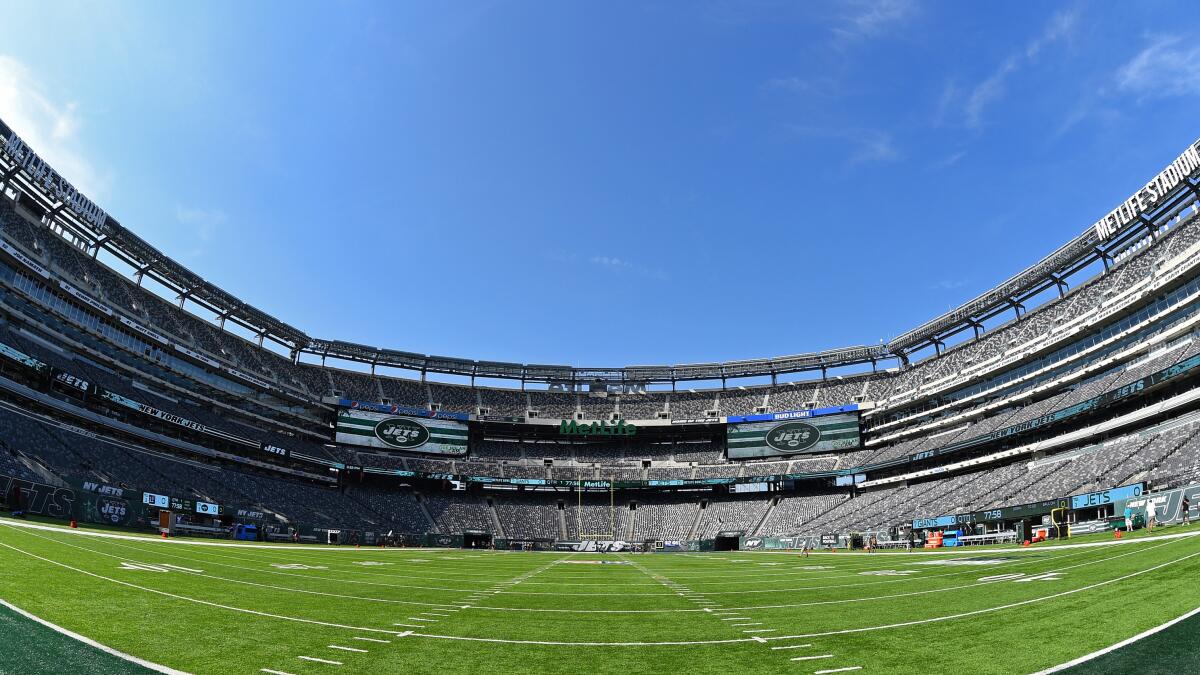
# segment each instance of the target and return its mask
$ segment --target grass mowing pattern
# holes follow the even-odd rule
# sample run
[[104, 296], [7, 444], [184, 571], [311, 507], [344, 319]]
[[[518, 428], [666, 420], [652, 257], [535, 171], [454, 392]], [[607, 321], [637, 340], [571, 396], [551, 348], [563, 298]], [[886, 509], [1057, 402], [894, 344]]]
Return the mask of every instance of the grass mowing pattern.
[[0, 520], [0, 598], [113, 648], [183, 671], [224, 673], [274, 670], [289, 673], [372, 672], [573, 671], [655, 673], [685, 669], [695, 674], [740, 671], [802, 673], [858, 667], [864, 672], [1014, 673], [1038, 671], [1105, 647], [1200, 607], [1200, 538], [1189, 536], [1083, 548], [1051, 546], [1028, 552], [1005, 548], [973, 549], [947, 554], [812, 555], [760, 553], [636, 555], [534, 554], [415, 549], [397, 550], [234, 545], [207, 546], [140, 538], [84, 536], [68, 530], [13, 527]]
[[139, 675], [153, 672], [135, 664], [104, 652], [84, 645], [74, 639], [28, 619], [7, 608], [0, 606], [0, 673], [51, 673], [62, 672], [89, 673], [99, 675]]

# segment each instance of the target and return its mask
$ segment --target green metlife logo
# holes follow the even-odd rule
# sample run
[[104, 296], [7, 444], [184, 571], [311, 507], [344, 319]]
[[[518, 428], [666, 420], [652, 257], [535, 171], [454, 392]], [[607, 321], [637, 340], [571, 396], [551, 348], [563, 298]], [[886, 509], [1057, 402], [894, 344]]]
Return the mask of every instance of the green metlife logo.
[[389, 418], [377, 423], [374, 430], [376, 436], [385, 443], [393, 447], [407, 449], [419, 447], [429, 441], [430, 433], [426, 427], [415, 421], [401, 418]]
[[575, 421], [562, 420], [559, 429], [560, 435], [603, 436], [632, 436], [637, 433], [638, 427], [621, 420], [614, 424], [606, 422], [594, 422], [581, 424]]
[[804, 422], [789, 422], [775, 427], [769, 430], [766, 436], [766, 444], [773, 448], [785, 452], [798, 452], [811, 448], [820, 440], [821, 434], [820, 430], [811, 424]]

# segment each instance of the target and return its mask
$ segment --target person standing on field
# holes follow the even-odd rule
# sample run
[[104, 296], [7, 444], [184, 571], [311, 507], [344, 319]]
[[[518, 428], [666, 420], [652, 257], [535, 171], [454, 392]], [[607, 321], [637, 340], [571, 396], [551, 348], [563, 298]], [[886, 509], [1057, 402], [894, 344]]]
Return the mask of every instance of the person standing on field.
[[1149, 532], [1152, 533], [1156, 522], [1156, 506], [1153, 500], [1148, 498], [1146, 504], [1146, 524]]
[[1186, 493], [1182, 498], [1181, 506], [1182, 516], [1182, 524], [1186, 526], [1190, 524], [1190, 501]]

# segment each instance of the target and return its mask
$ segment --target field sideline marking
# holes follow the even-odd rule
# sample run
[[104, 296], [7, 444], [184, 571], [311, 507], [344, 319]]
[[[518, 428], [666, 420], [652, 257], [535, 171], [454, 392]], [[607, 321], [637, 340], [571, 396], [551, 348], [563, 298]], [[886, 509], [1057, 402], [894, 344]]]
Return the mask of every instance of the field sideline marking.
[[[340, 594], [304, 589], [272, 585], [240, 579], [235, 579], [198, 572], [193, 570], [188, 572], [194, 576], [232, 583], [292, 592], [345, 599], [361, 600], [371, 602], [439, 607], [449, 607], [449, 605], [426, 603], [422, 603], [386, 598], [380, 598]], [[96, 550], [52, 538], [30, 533], [33, 536], [60, 545], [74, 548], [98, 555], [134, 563], [149, 564], [136, 559]], [[270, 570], [258, 570], [229, 566], [244, 571], [252, 572], [275, 573]], [[312, 579], [334, 581], [338, 580], [319, 577], [306, 577]], [[305, 579], [306, 575], [286, 574]], [[152, 554], [152, 552], [135, 549], [144, 554]], [[350, 579], [347, 583], [356, 583]], [[224, 566], [220, 563], [213, 563]], [[407, 588], [413, 587], [401, 586]]]
[[[53, 538], [30, 533], [32, 536], [55, 543], [72, 547], [113, 558], [126, 560], [130, 559], [98, 551], [66, 542], [57, 540]], [[1059, 569], [1067, 569], [1110, 561], [1114, 559], [1136, 554], [1139, 551], [1129, 551], [1099, 560], [1089, 561]], [[853, 602], [859, 602], [876, 599], [885, 599], [890, 596], [882, 596], [878, 598], [864, 598], [835, 601], [820, 601], [812, 603], [798, 603], [798, 606], [828, 604], [839, 604]], [[236, 583], [273, 588], [280, 590], [300, 590], [298, 589], [289, 589], [286, 587], [278, 587], [240, 580], [227, 580]], [[923, 594], [929, 592], [939, 592], [947, 590], [952, 590], [953, 586], [951, 589], [932, 589], [928, 591], [917, 592], [910, 594], [896, 594], [897, 596], [916, 595]], [[539, 573], [552, 566], [552, 564], [523, 574], [526, 578]], [[300, 591], [303, 592], [338, 597], [338, 595], [313, 591]], [[981, 583], [966, 585], [961, 587], [967, 587], [985, 585], [997, 582], [985, 582]], [[723, 620], [749, 620], [749, 617], [731, 617]], [[402, 627], [419, 628], [420, 626], [409, 624], [393, 624]], [[1164, 541], [1163, 543], [1155, 545], [1152, 549], [1168, 545], [1171, 541]], [[224, 578], [201, 574], [200, 576], [224, 580]], [[414, 617], [408, 617], [419, 621], [428, 621], [430, 620]], [[645, 573], [650, 574], [638, 565], [636, 567]], [[350, 598], [354, 598], [359, 596], [344, 596]], [[681, 611], [696, 611], [694, 610], [678, 610]], [[614, 612], [621, 610], [608, 610]]]
[[[731, 608], [726, 611], [743, 611], [757, 609], [781, 609], [799, 607], [857, 603], [883, 600], [959, 590], [997, 583], [1001, 581], [988, 581], [963, 585], [890, 595], [780, 605], [754, 606], [739, 608]], [[235, 583], [281, 590], [343, 598], [392, 603], [409, 604], [404, 601], [338, 594], [279, 586], [204, 574], [198, 576]], [[707, 611], [688, 609], [654, 610], [578, 610], [529, 608], [477, 607], [484, 610], [589, 613], [658, 613]], [[136, 561], [132, 559], [80, 546], [52, 538], [30, 533], [32, 536], [63, 545], [122, 560]], [[1055, 572], [1109, 561], [1138, 553], [1137, 550], [1104, 558], [1059, 568]], [[250, 572], [264, 571], [268, 573], [274, 573], [268, 570], [257, 570], [229, 565], [234, 569], [243, 569]], [[549, 565], [525, 574], [531, 576], [545, 570]], [[323, 577], [309, 577], [305, 575], [286, 574], [290, 576], [321, 579]], [[1154, 545], [1151, 550], [1167, 545], [1170, 541]], [[144, 549], [128, 547], [141, 553], [150, 553]], [[921, 578], [928, 579], [951, 575], [935, 575]], [[869, 584], [836, 586], [852, 588]], [[1017, 564], [1022, 565], [1042, 561], [1025, 561]], [[751, 617], [730, 617], [730, 619], [747, 619]], [[955, 574], [965, 574], [974, 570], [966, 570]], [[1068, 554], [1059, 558], [1071, 557], [1077, 554]], [[1049, 558], [1044, 562], [1055, 562], [1053, 558]], [[410, 617], [420, 621], [425, 619]], [[124, 548], [124, 544], [115, 544]]]
[[[900, 623], [799, 635], [769, 637], [768, 640], [782, 640], [867, 632], [959, 619], [1042, 602], [1090, 590], [1135, 577], [1199, 556], [1200, 551], [1132, 573], [1086, 586], [1019, 602], [957, 614]], [[74, 567], [0, 542], [0, 546], [39, 560], [88, 576], [124, 586], [163, 596], [216, 608], [270, 618], [314, 625], [395, 635], [405, 635], [394, 631], [346, 625], [274, 614], [249, 609], [230, 606], [141, 586]], [[569, 642], [517, 640], [429, 634], [405, 632], [413, 637], [509, 644], [525, 644], [563, 646], [598, 646], [621, 647], [648, 646], [681, 646], [707, 644], [725, 644], [751, 642], [754, 638], [741, 638], [717, 640], [655, 642]]]
[[285, 616], [261, 611], [231, 606], [172, 593], [138, 585], [102, 575], [68, 565], [18, 548], [0, 541], [1, 546], [33, 558], [88, 576], [116, 584], [175, 599], [207, 606], [215, 608], [269, 618], [328, 627], [401, 636], [403, 634], [396, 631], [347, 625], [302, 618]]
[[[393, 554], [414, 553], [414, 549], [384, 548], [371, 547], [356, 549], [345, 546], [302, 545], [298, 546], [230, 543], [170, 539], [164, 540], [150, 536], [127, 535], [51, 526], [35, 523], [1, 520], [0, 525], [60, 532], [81, 536], [89, 536], [137, 541], [145, 543], [235, 548], [275, 550], [295, 550], [313, 552], [387, 551]], [[878, 557], [887, 556], [924, 556], [947, 555], [961, 556], [965, 555], [1027, 552], [1133, 544], [1149, 541], [1195, 536], [1200, 536], [1200, 531], [1108, 541], [1058, 545], [1039, 548], [1015, 547], [1011, 549], [991, 549], [965, 553], [961, 551], [923, 551], [911, 553], [907, 551], [880, 551], [871, 555]], [[812, 551], [811, 555], [851, 558], [865, 554]], [[740, 552], [755, 555], [796, 555], [795, 551], [764, 551]], [[461, 549], [444, 549], [437, 547], [422, 549], [424, 555], [434, 551], [448, 551], [461, 552]], [[562, 554], [554, 551], [528, 551], [523, 553], [540, 554]], [[509, 554], [509, 552], [494, 554], [480, 553], [480, 557], [492, 557]]]
[[121, 659], [131, 662], [156, 672], [172, 675], [187, 675], [185, 671], [180, 671], [133, 656], [115, 649], [50, 622], [24, 610], [0, 598], [0, 605], [20, 615], [60, 634]]
[[[970, 617], [1042, 602], [1090, 590], [1135, 577], [1199, 556], [1200, 552], [1195, 552], [1179, 558], [1119, 577], [1077, 588], [1045, 596], [994, 607], [956, 614], [898, 623], [797, 635], [767, 637], [766, 640], [783, 640], [819, 637], [868, 632], [934, 623]], [[567, 646], [609, 646], [614, 647], [637, 646], [666, 646], [744, 642], [749, 642], [751, 638], [705, 641], [645, 643], [637, 642], [617, 643], [536, 641], [413, 633], [413, 637], [512, 644], [525, 644]]]
[[[347, 579], [340, 579], [311, 575], [306, 575], [270, 570], [263, 570], [207, 560], [197, 560], [193, 558], [166, 553], [159, 554], [195, 562], [211, 563], [219, 566], [251, 572], [260, 572], [308, 579], [312, 579], [369, 585], [376, 585], [389, 588], [418, 588], [428, 590], [458, 590], [430, 587], [424, 587], [401, 584], [393, 584]], [[865, 585], [897, 583], [911, 579], [916, 580], [930, 579], [967, 574], [972, 570], [964, 570], [945, 574], [922, 576], [875, 582], [867, 582], [860, 584], [845, 584], [826, 586], [814, 586], [789, 589], [777, 589], [713, 592], [713, 595], [719, 594], [734, 595], [749, 593], [775, 592], [779, 590], [812, 590], [832, 588], [857, 588]], [[695, 612], [700, 610], [688, 609], [654, 610], [574, 610], [538, 608], [479, 607], [485, 609], [496, 611], [526, 611], [572, 613], [657, 613], [680, 612]], [[63, 541], [30, 533], [33, 536], [64, 545], [78, 548], [102, 555], [108, 555], [119, 559], [132, 560], [90, 549]], [[423, 603], [411, 601], [389, 599], [381, 601], [399, 604], [411, 604], [438, 608], [445, 607], [445, 603]], [[518, 594], [545, 595], [562, 595], [574, 597], [585, 596], [614, 595], [626, 595], [622, 593], [603, 594], [545, 593], [530, 593], [514, 592]], [[1182, 536], [1189, 536], [1200, 535], [1200, 532], [1195, 532], [1125, 541], [1148, 541], [1152, 539], [1170, 539]], [[58, 528], [40, 526], [29, 528], [47, 531], [54, 531], [66, 533], [75, 533], [80, 532]], [[110, 542], [117, 546], [137, 551], [144, 554], [150, 553], [149, 549]], [[999, 567], [1007, 567], [1028, 564], [1038, 561], [1027, 561]], [[362, 596], [341, 596], [337, 594], [325, 593], [333, 597], [358, 598]], [[255, 582], [228, 580], [234, 583], [255, 584]], [[321, 595], [321, 591], [298, 591]], [[283, 590], [287, 587], [275, 587], [267, 585], [262, 586]], [[780, 608], [783, 606], [763, 606], [760, 608]], [[34, 524], [25, 524], [11, 523], [16, 526], [28, 526]], [[906, 594], [898, 594], [893, 597], [904, 597]], [[535, 574], [543, 570], [536, 570], [528, 575]], [[542, 569], [551, 567], [555, 563], [551, 563]], [[1061, 557], [1069, 557], [1077, 554], [1068, 554]], [[0, 525], [9, 524], [0, 520]], [[644, 596], [648, 596], [656, 594], [639, 594]], [[225, 579], [221, 577], [211, 577], [218, 579]], [[132, 539], [126, 535], [125, 539]], [[503, 584], [512, 582], [499, 582]], [[369, 573], [354, 572], [361, 574]]]
[[1068, 662], [1035, 673], [1032, 675], [1046, 675], [1067, 669], [1094, 659], [1120, 649], [1133, 643], [1162, 631], [1194, 616], [1200, 614], [1200, 606], [1183, 615], [1110, 646], [1085, 655]]

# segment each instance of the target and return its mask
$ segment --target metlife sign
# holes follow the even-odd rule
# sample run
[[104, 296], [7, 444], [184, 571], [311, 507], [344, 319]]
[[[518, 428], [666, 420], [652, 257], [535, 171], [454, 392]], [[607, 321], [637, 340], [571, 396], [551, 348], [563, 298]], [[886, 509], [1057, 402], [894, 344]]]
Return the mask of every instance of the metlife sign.
[[13, 162], [26, 172], [32, 183], [40, 186], [46, 193], [64, 203], [80, 218], [94, 227], [102, 227], [107, 224], [108, 217], [105, 211], [81, 193], [30, 148], [23, 141], [16, 133], [10, 129], [3, 149]]
[[1151, 212], [1193, 173], [1200, 169], [1200, 141], [1197, 141], [1153, 179], [1105, 216], [1094, 224], [1094, 230], [1101, 241], [1106, 241], [1128, 224], [1137, 219], [1142, 214]]

